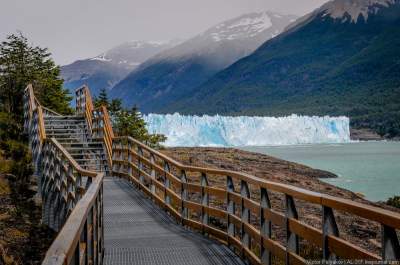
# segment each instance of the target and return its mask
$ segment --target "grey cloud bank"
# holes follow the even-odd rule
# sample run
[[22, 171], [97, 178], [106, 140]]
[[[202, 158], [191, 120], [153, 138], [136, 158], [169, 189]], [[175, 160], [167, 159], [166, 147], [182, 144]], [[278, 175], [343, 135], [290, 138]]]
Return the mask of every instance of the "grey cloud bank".
[[75, 60], [94, 56], [114, 46], [129, 40], [165, 40], [177, 38], [188, 38], [224, 20], [249, 12], [267, 10], [272, 10], [288, 14], [302, 15], [322, 5], [327, 0], [196, 0], [71, 0], [67, 1], [43, 0], [32, 1], [26, 0], [1, 0], [0, 11], [0, 39], [3, 40], [9, 34], [20, 30], [36, 45], [44, 46], [49, 48], [58, 64], [67, 64]]

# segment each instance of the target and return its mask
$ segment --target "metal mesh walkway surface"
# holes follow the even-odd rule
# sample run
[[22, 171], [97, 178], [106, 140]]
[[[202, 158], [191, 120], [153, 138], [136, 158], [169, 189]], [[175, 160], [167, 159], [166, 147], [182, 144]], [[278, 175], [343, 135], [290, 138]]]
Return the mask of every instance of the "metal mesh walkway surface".
[[106, 178], [104, 182], [104, 188], [105, 256], [104, 264], [122, 265], [133, 264], [178, 265], [233, 264], [245, 264], [229, 248], [217, 242], [207, 238], [198, 233], [190, 231], [179, 225], [162, 210], [156, 206], [130, 183], [126, 180], [115, 178]]

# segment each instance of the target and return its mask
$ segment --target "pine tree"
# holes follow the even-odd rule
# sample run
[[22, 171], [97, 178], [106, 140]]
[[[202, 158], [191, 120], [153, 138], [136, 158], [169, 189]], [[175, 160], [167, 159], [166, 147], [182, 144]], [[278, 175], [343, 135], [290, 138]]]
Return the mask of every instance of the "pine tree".
[[60, 69], [51, 58], [51, 55], [46, 48], [35, 47], [29, 44], [27, 38], [20, 33], [9, 35], [0, 45], [0, 112], [5, 112], [11, 114], [10, 118], [19, 125], [22, 130], [23, 116], [23, 96], [26, 86], [30, 83], [34, 84], [35, 95], [42, 104], [47, 107], [62, 114], [68, 114], [73, 112], [69, 104], [72, 97], [69, 96], [68, 91], [62, 88], [63, 81], [60, 77]]
[[109, 108], [109, 101], [106, 89], [104, 87], [100, 92], [98, 97], [96, 99], [95, 97], [94, 103], [95, 107], [99, 107], [104, 106], [108, 108]]
[[152, 147], [158, 148], [160, 147], [160, 143], [165, 142], [166, 138], [164, 135], [158, 134], [149, 134], [149, 133], [146, 127], [146, 123], [143, 118], [141, 113], [135, 105], [131, 110], [123, 110], [116, 112], [114, 117], [113, 128], [116, 133], [120, 136], [129, 136], [134, 138]]
[[111, 113], [116, 113], [122, 110], [122, 103], [121, 99], [113, 99], [109, 105], [109, 107], [108, 108]]

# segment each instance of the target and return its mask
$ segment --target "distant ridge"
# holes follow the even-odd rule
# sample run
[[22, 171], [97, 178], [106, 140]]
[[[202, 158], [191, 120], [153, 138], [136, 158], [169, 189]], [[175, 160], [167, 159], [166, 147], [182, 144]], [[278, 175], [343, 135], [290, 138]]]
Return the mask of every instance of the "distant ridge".
[[293, 113], [309, 115], [341, 115], [350, 116], [352, 128], [371, 128], [383, 135], [393, 137], [400, 134], [400, 0], [335, 0], [327, 3], [310, 14], [301, 18], [289, 26], [286, 32], [268, 41], [253, 53], [220, 72], [195, 89], [196, 93], [163, 108], [160, 112], [171, 113], [176, 111], [186, 114], [193, 114], [266, 115], [289, 115]]
[[143, 62], [156, 54], [177, 44], [177, 41], [145, 41], [133, 40], [117, 46], [95, 57], [76, 61], [74, 63], [67, 65], [61, 67], [61, 74], [64, 81], [64, 86], [72, 90], [84, 84], [88, 84], [90, 87], [93, 94], [97, 95], [101, 88], [109, 89], [128, 74], [131, 71], [137, 67]]
[[252, 52], [267, 40], [276, 36], [283, 31], [286, 26], [295, 20], [296, 16], [267, 12], [261, 12], [248, 14], [222, 22], [189, 40], [177, 46], [162, 52], [145, 62], [112, 88], [111, 95], [123, 99], [126, 106], [136, 105], [144, 112], [156, 112], [173, 103], [177, 98], [186, 97], [194, 93], [194, 88], [219, 71]]

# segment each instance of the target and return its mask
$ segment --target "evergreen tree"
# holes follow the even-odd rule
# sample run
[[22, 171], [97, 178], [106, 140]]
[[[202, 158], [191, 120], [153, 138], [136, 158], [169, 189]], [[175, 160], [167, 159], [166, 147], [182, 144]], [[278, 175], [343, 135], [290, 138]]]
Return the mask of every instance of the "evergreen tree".
[[149, 133], [146, 127], [146, 124], [141, 114], [135, 105], [131, 110], [123, 110], [116, 112], [114, 117], [113, 128], [116, 133], [120, 136], [129, 136], [150, 146], [155, 148], [159, 148], [161, 143], [165, 141], [166, 137], [160, 134], [149, 134]]
[[111, 113], [116, 113], [122, 110], [123, 109], [122, 107], [122, 103], [121, 99], [113, 99], [109, 105], [108, 108]]
[[26, 37], [20, 33], [10, 35], [0, 45], [0, 105], [1, 111], [11, 113], [13, 117], [18, 123], [22, 123], [23, 117], [23, 96], [24, 90], [29, 83], [34, 84], [35, 94], [39, 100], [43, 105], [60, 113], [64, 114], [68, 114], [72, 112], [69, 103], [72, 98], [68, 95], [68, 91], [62, 88], [63, 80], [59, 77], [60, 73], [60, 69], [51, 58], [51, 55], [46, 48], [35, 47], [30, 45]]
[[99, 96], [95, 98], [94, 102], [94, 106], [97, 108], [104, 106], [108, 109], [112, 117], [113, 125], [113, 131], [120, 136], [130, 136], [142, 142], [147, 144], [152, 147], [159, 148], [161, 143], [165, 141], [166, 137], [160, 134], [150, 134], [146, 128], [146, 124], [141, 114], [136, 106], [129, 110], [122, 107], [122, 103], [121, 99], [113, 99], [110, 103], [106, 90], [102, 89], [99, 94]]
[[99, 107], [104, 106], [108, 108], [109, 108], [109, 101], [106, 89], [104, 87], [100, 92], [98, 97], [95, 98], [94, 103], [95, 107]]

